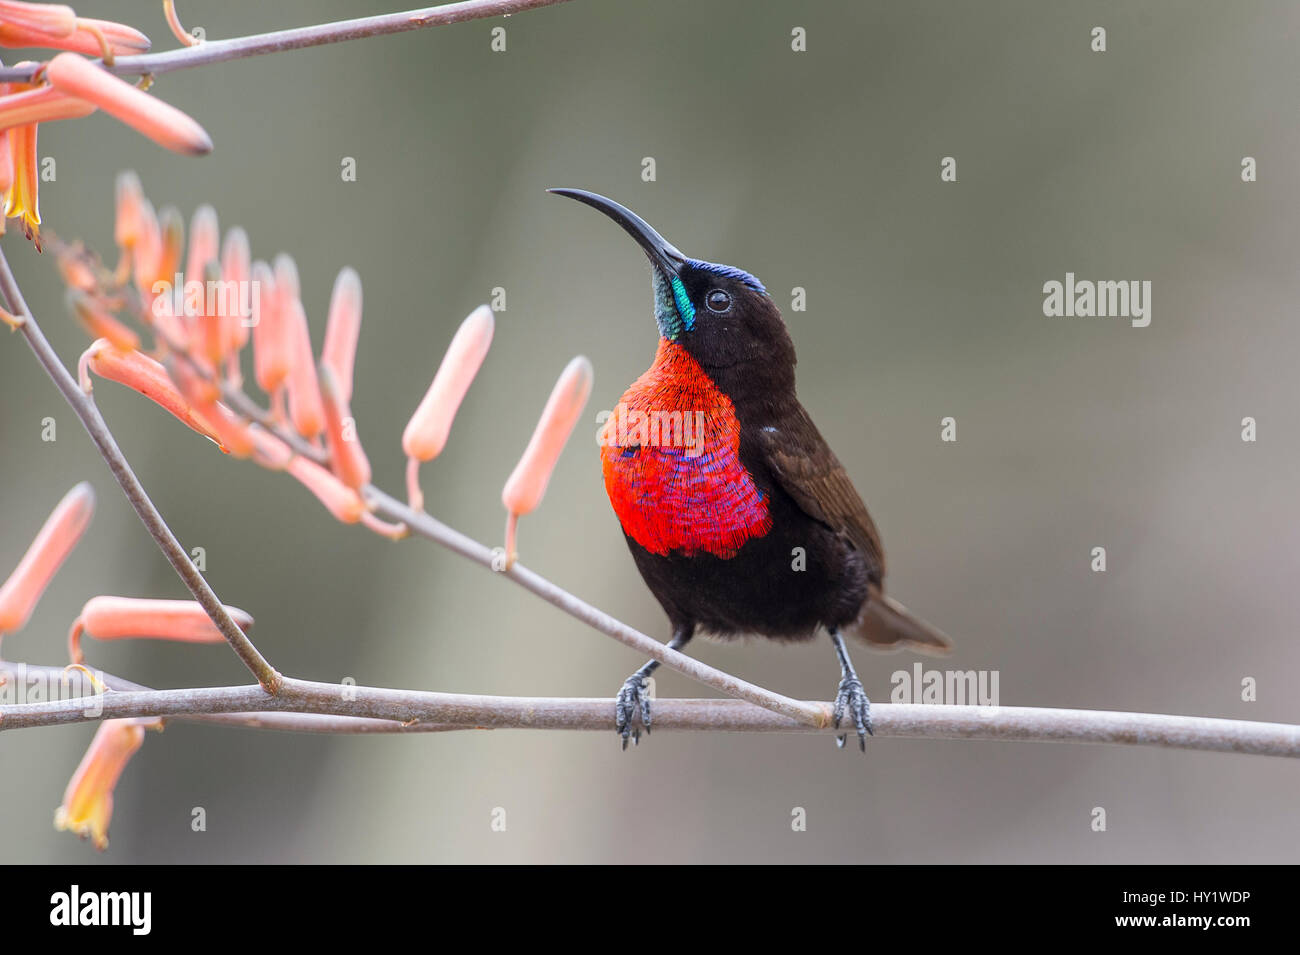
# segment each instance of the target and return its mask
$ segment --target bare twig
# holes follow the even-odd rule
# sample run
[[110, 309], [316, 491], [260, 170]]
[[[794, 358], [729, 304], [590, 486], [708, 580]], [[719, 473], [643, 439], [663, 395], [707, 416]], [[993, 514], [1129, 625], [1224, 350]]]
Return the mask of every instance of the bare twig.
[[[286, 679], [279, 695], [272, 698], [258, 686], [157, 690], [111, 690], [89, 704], [85, 698], [0, 706], [0, 730], [93, 721], [97, 719], [146, 716], [191, 718], [238, 714], [239, 725], [310, 732], [404, 732], [476, 728], [611, 731], [610, 700], [481, 696], [365, 687]], [[874, 704], [872, 710], [875, 737], [1105, 743], [1300, 758], [1300, 725], [1158, 714], [1068, 709], [910, 704]], [[810, 726], [739, 700], [657, 700], [654, 723], [655, 731], [834, 733], [834, 729]], [[365, 724], [339, 723], [336, 729], [279, 723], [278, 718], [288, 715], [319, 714], [371, 721]]]
[[[196, 45], [155, 53], [116, 57], [114, 65], [104, 67], [117, 75], [154, 75], [236, 59], [336, 43], [356, 39], [407, 32], [427, 27], [513, 14], [560, 3], [567, 0], [468, 0], [463, 2], [311, 26], [223, 40], [208, 40]], [[0, 82], [31, 81], [40, 65], [0, 68]]]
[[0, 291], [8, 303], [9, 311], [21, 321], [20, 330], [36, 357], [83, 425], [137, 515], [187, 588], [208, 614], [239, 657], [262, 685], [272, 694], [278, 690], [282, 676], [262, 655], [226, 611], [222, 603], [196, 568], [141, 485], [92, 399], [83, 391], [52, 348], [29, 309], [4, 254], [0, 249]]
[[[395, 720], [304, 712], [259, 712], [178, 713], [166, 719], [182, 722], [295, 733], [338, 735], [364, 735], [426, 733], [474, 729], [470, 726], [424, 722], [403, 722]], [[0, 688], [10, 685], [10, 695], [22, 696], [21, 687], [24, 681], [38, 679], [46, 688], [61, 685], [67, 672], [66, 668], [0, 661]], [[111, 691], [146, 693], [157, 692], [151, 688], [100, 671], [93, 674]]]

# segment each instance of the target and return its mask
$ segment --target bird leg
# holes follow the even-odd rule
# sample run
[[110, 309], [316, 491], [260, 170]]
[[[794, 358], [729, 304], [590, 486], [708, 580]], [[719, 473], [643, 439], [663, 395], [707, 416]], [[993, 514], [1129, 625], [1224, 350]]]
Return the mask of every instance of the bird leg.
[[[626, 680], [616, 698], [616, 732], [622, 737], [622, 748], [626, 750], [629, 740], [634, 744], [639, 744], [641, 729], [632, 725], [639, 711], [641, 723], [648, 737], [651, 729], [651, 700], [648, 690], [647, 678], [660, 666], [659, 661], [650, 660]], [[694, 627], [689, 625], [676, 630], [668, 645], [670, 649], [679, 650], [689, 642], [693, 634]]]
[[[847, 709], [852, 714], [857, 731], [861, 751], [865, 752], [865, 736], [872, 733], [870, 714], [870, 703], [858, 678], [847, 652], [844, 642], [837, 629], [831, 629], [829, 633], [839, 659], [842, 676], [834, 706], [833, 725], [838, 729]], [[836, 744], [841, 748], [845, 745], [846, 735], [839, 735]]]

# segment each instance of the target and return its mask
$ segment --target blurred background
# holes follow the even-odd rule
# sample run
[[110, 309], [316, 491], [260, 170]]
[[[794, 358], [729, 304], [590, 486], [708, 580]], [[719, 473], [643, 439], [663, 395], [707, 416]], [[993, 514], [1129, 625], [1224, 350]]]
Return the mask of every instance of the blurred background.
[[[47, 229], [86, 241], [112, 262], [113, 177], [133, 167], [156, 205], [214, 203], [225, 226], [245, 226], [257, 257], [294, 254], [318, 348], [334, 274], [352, 264], [365, 282], [365, 315], [353, 406], [380, 487], [402, 488], [401, 432], [461, 318], [504, 287], [495, 343], [441, 458], [423, 472], [429, 511], [479, 539], [499, 543], [504, 517], [498, 494], [561, 367], [578, 352], [594, 361], [596, 390], [539, 511], [522, 522], [521, 554], [533, 568], [645, 632], [666, 640], [667, 622], [637, 574], [601, 485], [595, 419], [651, 361], [656, 339], [645, 258], [610, 222], [543, 189], [579, 185], [628, 203], [687, 253], [758, 274], [784, 310], [799, 351], [799, 393], [863, 493], [885, 537], [892, 592], [957, 640], [948, 668], [999, 670], [1002, 704], [1134, 710], [1297, 722], [1300, 445], [1294, 442], [1300, 277], [1296, 43], [1300, 14], [1292, 3], [819, 3], [579, 2], [525, 14], [162, 75], [154, 91], [203, 122], [217, 146], [206, 159], [175, 157], [104, 116], [41, 127], [41, 155], [56, 157], [57, 179], [40, 187]], [[1117, 747], [877, 739], [864, 758], [822, 736], [662, 734], [623, 754], [613, 733], [472, 732], [404, 738], [303, 737], [176, 724], [146, 742], [118, 785], [110, 851], [101, 856], [49, 822], [93, 729], [90, 725], [0, 733], [0, 862], [1263, 862], [1297, 858], [1297, 765], [1279, 759]], [[222, 598], [255, 614], [257, 644], [283, 671], [304, 678], [475, 693], [611, 697], [641, 658], [486, 571], [418, 540], [396, 545], [336, 522], [292, 480], [224, 456], [133, 393], [104, 383], [95, 396], [145, 485], [185, 545], [206, 549], [208, 578]], [[90, 595], [186, 596], [22, 340], [0, 335], [0, 574], [14, 565], [58, 497], [83, 478], [100, 492], [95, 522], [22, 633], [4, 640], [8, 659], [61, 663], [67, 625]], [[826, 641], [791, 648], [760, 642], [693, 647], [707, 662], [794, 697], [829, 699], [839, 675]], [[247, 682], [226, 648], [122, 643], [88, 647], [93, 665], [154, 687]], [[395, 9], [391, 3], [185, 1], [180, 17], [216, 39]], [[1153, 321], [1044, 318], [1042, 285], [1066, 275], [1153, 282]], [[12, 226], [3, 243], [37, 315], [68, 365], [87, 344], [66, 313], [52, 256], [37, 256]], [[159, 50], [174, 47], [156, 2], [116, 2], [81, 11], [144, 28]], [[854, 654], [870, 696], [888, 700], [891, 675], [920, 657]], [[703, 688], [661, 670], [659, 696], [700, 696]], [[1241, 182], [1241, 157], [1258, 159], [1259, 182]], [[957, 419], [957, 443], [938, 440], [942, 417]], [[1108, 572], [1090, 571], [1092, 547], [1107, 547]], [[1240, 440], [1242, 417], [1258, 419], [1258, 443]], [[956, 157], [958, 182], [940, 182], [942, 157]], [[1108, 29], [1108, 52], [1090, 52], [1095, 25]], [[492, 53], [490, 30], [505, 25], [508, 49]], [[807, 29], [807, 53], [790, 51], [793, 27]], [[789, 310], [793, 287], [807, 289], [807, 311]], [[1258, 702], [1240, 701], [1245, 677], [1258, 680]], [[807, 810], [807, 832], [791, 831], [792, 808]], [[1090, 830], [1096, 806], [1107, 809], [1108, 832]], [[190, 831], [193, 808], [206, 809], [207, 832]], [[656, 159], [657, 182], [641, 181], [642, 158]], [[41, 441], [44, 417], [56, 419], [57, 441]], [[491, 830], [494, 807], [507, 810], [507, 831]], [[343, 158], [355, 158], [357, 181], [341, 180]]]

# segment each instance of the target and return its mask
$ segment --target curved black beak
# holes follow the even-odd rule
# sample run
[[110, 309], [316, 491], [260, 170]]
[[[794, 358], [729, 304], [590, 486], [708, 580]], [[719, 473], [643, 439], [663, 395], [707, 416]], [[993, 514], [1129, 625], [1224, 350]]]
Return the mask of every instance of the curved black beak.
[[685, 256], [655, 230], [643, 219], [629, 209], [610, 199], [585, 190], [568, 188], [550, 188], [548, 192], [571, 198], [595, 208], [615, 221], [641, 246], [653, 264], [668, 278], [676, 277], [687, 260]]

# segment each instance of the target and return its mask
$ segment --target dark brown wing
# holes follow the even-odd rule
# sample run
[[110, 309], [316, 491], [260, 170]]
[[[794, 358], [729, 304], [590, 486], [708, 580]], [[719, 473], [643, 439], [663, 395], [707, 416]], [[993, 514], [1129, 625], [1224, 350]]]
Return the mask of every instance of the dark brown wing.
[[779, 424], [759, 429], [759, 439], [767, 463], [776, 480], [806, 514], [845, 535], [867, 560], [870, 580], [878, 585], [885, 574], [885, 559], [878, 532], [865, 506], [842, 465], [831, 450], [802, 406], [796, 406], [795, 410], [780, 420]]
[[759, 438], [769, 468], [776, 480], [806, 514], [845, 535], [868, 561], [869, 598], [859, 621], [847, 631], [876, 649], [895, 650], [905, 647], [929, 654], [947, 654], [953, 643], [946, 635], [910, 612], [905, 607], [882, 592], [885, 561], [879, 534], [866, 508], [845, 471], [801, 405], [775, 425], [759, 429]]

